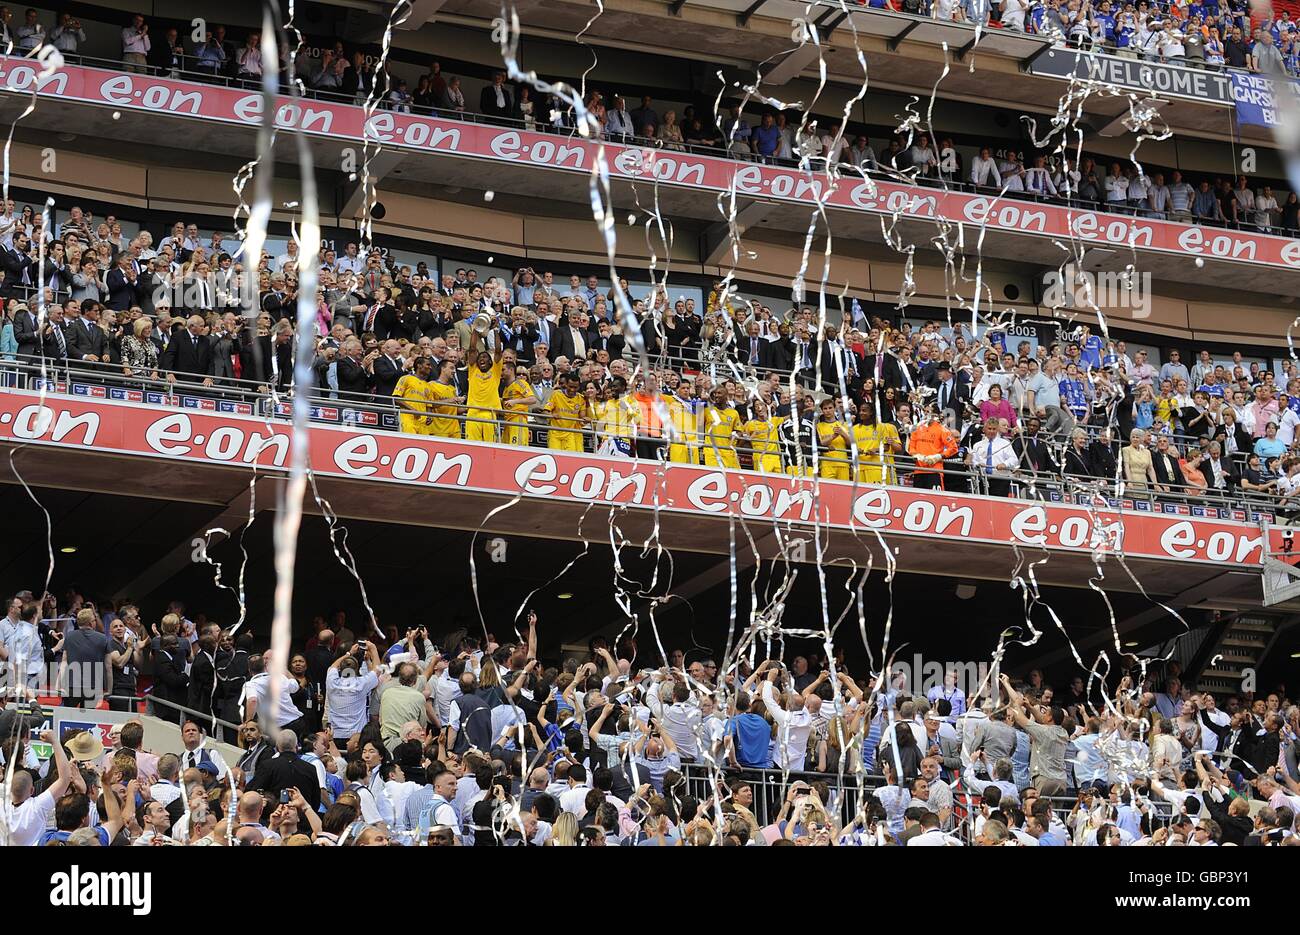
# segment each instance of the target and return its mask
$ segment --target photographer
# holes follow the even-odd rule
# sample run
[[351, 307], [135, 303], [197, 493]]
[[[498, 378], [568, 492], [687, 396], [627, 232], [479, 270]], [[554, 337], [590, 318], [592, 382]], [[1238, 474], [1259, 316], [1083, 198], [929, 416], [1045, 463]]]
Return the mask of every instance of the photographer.
[[359, 640], [342, 656], [333, 662], [326, 674], [326, 721], [338, 743], [345, 746], [349, 739], [360, 733], [369, 721], [368, 705], [370, 693], [378, 687], [380, 659], [376, 646], [371, 642]]
[[77, 54], [79, 44], [86, 41], [86, 35], [79, 20], [66, 13], [62, 13], [59, 17], [58, 25], [49, 32], [49, 42], [66, 57]]
[[197, 49], [197, 61], [195, 67], [197, 71], [214, 76], [218, 76], [224, 72], [228, 59], [227, 53], [221, 42], [210, 31], [205, 34], [205, 42]]

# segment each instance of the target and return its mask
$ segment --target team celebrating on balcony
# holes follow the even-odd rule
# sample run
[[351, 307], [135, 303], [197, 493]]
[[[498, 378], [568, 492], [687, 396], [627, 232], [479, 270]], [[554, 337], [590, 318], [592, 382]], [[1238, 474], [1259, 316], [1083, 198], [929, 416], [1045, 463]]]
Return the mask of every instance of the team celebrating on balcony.
[[[1278, 373], [1236, 354], [1216, 361], [1204, 350], [1188, 363], [1172, 348], [1162, 364], [1081, 324], [1040, 343], [1009, 338], [997, 323], [972, 338], [968, 324], [870, 319], [855, 300], [820, 323], [811, 305], [768, 304], [716, 283], [702, 307], [659, 288], [630, 296], [634, 343], [619, 318], [617, 296], [596, 277], [524, 269], [480, 280], [475, 269], [432, 271], [422, 261], [413, 268], [348, 242], [341, 254], [321, 249], [314, 343], [315, 393], [319, 398], [395, 410], [408, 433], [856, 481], [1035, 496], [1064, 478], [1122, 480], [1129, 495], [1244, 495], [1289, 511], [1300, 483], [1295, 431], [1300, 422], [1300, 375], [1288, 360]], [[159, 388], [169, 384], [288, 392], [293, 371], [299, 259], [295, 243], [257, 263], [255, 288], [219, 232], [201, 237], [197, 225], [178, 222], [156, 243], [147, 230], [127, 240], [115, 216], [98, 221], [77, 206], [47, 234], [40, 214], [10, 204], [0, 219], [0, 262], [7, 305], [0, 350], [11, 360], [75, 375], [107, 372]], [[46, 241], [44, 323], [35, 294], [41, 238]]]

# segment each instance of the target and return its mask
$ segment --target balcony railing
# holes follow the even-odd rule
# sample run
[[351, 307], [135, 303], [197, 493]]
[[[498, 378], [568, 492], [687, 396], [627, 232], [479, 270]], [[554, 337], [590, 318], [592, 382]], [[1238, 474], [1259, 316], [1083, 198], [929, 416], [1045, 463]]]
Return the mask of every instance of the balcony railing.
[[[768, 473], [849, 480], [876, 485], [911, 487], [919, 465], [912, 456], [857, 449], [829, 458], [786, 437], [758, 445], [739, 437], [730, 444], [709, 434], [702, 418], [693, 425], [661, 423], [667, 409], [651, 406], [658, 429], [639, 429], [632, 404], [624, 401], [624, 417], [602, 415], [600, 399], [583, 410], [582, 425], [572, 426], [570, 418], [538, 410], [537, 405], [513, 410], [473, 410], [462, 401], [441, 404], [428, 415], [442, 425], [437, 433], [421, 428], [420, 434], [456, 440], [466, 438], [515, 447], [549, 447], [552, 433], [567, 435], [572, 452], [655, 459]], [[293, 394], [257, 382], [223, 377], [205, 385], [205, 377], [180, 375], [175, 379], [123, 375], [121, 366], [82, 362], [64, 368], [29, 360], [0, 362], [0, 387], [87, 399], [105, 399], [157, 408], [191, 409], [286, 422], [292, 415]], [[993, 480], [1010, 480], [1010, 496], [1049, 504], [1096, 505], [1100, 496], [1110, 508], [1256, 522], [1273, 521], [1290, 506], [1276, 494], [1232, 488], [1220, 490], [1170, 485], [1138, 490], [1114, 477], [1080, 477], [1022, 468], [993, 475]], [[312, 422], [388, 432], [415, 431], [414, 424], [426, 414], [403, 409], [399, 400], [316, 388], [310, 394]], [[1001, 485], [990, 486], [990, 476], [964, 462], [965, 450], [942, 464], [945, 490], [998, 495]], [[1051, 440], [1059, 461], [1062, 440]], [[1174, 436], [1181, 445], [1196, 441]]]

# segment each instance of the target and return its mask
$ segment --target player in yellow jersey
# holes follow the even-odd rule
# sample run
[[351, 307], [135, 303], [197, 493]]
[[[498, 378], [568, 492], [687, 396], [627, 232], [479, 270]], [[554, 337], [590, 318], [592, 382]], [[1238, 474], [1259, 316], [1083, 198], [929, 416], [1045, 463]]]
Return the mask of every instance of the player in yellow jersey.
[[710, 396], [710, 404], [704, 413], [704, 465], [738, 469], [739, 463], [733, 440], [740, 427], [740, 417], [736, 410], [730, 406], [727, 388], [717, 387]]
[[694, 385], [687, 379], [681, 379], [675, 395], [664, 395], [663, 401], [670, 418], [673, 430], [668, 448], [668, 458], [670, 462], [694, 464], [700, 464], [700, 445], [703, 403], [694, 398]]
[[875, 407], [867, 400], [858, 405], [855, 423], [852, 428], [852, 433], [857, 449], [858, 464], [857, 481], [864, 483], [876, 483], [897, 484], [897, 477], [894, 465], [894, 455], [902, 453], [904, 449], [896, 427], [891, 423], [877, 421]]
[[851, 436], [847, 428], [837, 416], [835, 400], [829, 398], [821, 401], [819, 417], [816, 425], [818, 442], [820, 447], [819, 458], [819, 472], [822, 479], [849, 480], [849, 468], [848, 451], [851, 441]]
[[433, 420], [428, 413], [430, 409], [430, 400], [428, 380], [432, 370], [432, 361], [424, 356], [415, 361], [414, 373], [405, 374], [398, 380], [392, 394], [398, 405], [400, 426], [403, 433], [423, 435], [428, 434]]
[[516, 370], [514, 364], [506, 363], [502, 369], [502, 389], [501, 394], [502, 404], [505, 411], [502, 442], [509, 445], [525, 447], [529, 444], [529, 434], [527, 423], [529, 408], [537, 403], [537, 399], [529, 383], [524, 379], [516, 376]]
[[450, 438], [461, 438], [460, 420], [456, 417], [460, 405], [464, 402], [464, 398], [458, 395], [455, 383], [456, 361], [448, 359], [436, 365], [438, 369], [437, 377], [426, 384], [426, 389], [431, 405], [429, 410], [431, 414], [430, 422], [425, 434], [437, 437]]
[[477, 349], [482, 345], [483, 336], [470, 330], [469, 355], [475, 364], [468, 369], [468, 407], [465, 436], [469, 440], [493, 442], [497, 440], [496, 421], [501, 415], [501, 383], [503, 363], [503, 343], [498, 339], [492, 352]]
[[548, 429], [548, 449], [577, 452], [583, 452], [583, 435], [580, 430], [587, 421], [587, 399], [578, 392], [579, 380], [577, 374], [568, 373], [559, 377], [559, 388], [552, 393], [543, 409], [550, 417]]
[[779, 431], [784, 418], [771, 416], [769, 405], [761, 400], [755, 400], [752, 405], [752, 418], [740, 429], [752, 447], [754, 469], [764, 473], [782, 473], [780, 456]]
[[625, 394], [626, 382], [620, 378], [616, 378], [598, 391], [591, 407], [592, 427], [596, 434], [596, 444], [598, 448], [606, 443], [621, 439], [626, 445], [626, 450], [629, 456], [635, 451], [633, 440], [637, 415], [635, 402]]

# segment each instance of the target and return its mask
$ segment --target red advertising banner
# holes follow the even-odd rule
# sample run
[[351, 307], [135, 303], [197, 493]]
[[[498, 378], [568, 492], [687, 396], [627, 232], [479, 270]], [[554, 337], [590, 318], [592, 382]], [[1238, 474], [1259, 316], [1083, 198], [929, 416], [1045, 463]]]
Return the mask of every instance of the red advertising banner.
[[[310, 464], [317, 475], [568, 501], [582, 505], [594, 502], [704, 516], [735, 515], [754, 522], [776, 521], [810, 527], [815, 522], [838, 528], [941, 540], [951, 538], [1083, 552], [1097, 547], [1135, 557], [1254, 566], [1263, 564], [1263, 535], [1259, 524], [1102, 507], [1093, 511], [1084, 507], [803, 478], [422, 437], [350, 427], [310, 426]], [[0, 442], [51, 445], [71, 450], [112, 453], [282, 471], [290, 464], [291, 433], [285, 423], [199, 409], [166, 410], [80, 397], [46, 397], [27, 391], [0, 391]]]
[[[832, 183], [824, 176], [795, 169], [612, 143], [604, 148], [612, 177], [721, 192], [725, 191], [810, 206], [823, 199], [828, 207], [925, 219], [940, 219], [1015, 233], [1254, 264], [1300, 269], [1300, 242], [1288, 238], [1073, 209], [1065, 206], [939, 190], [847, 176]], [[597, 155], [597, 144], [580, 139], [461, 121], [381, 111], [366, 121], [362, 107], [322, 101], [294, 102], [282, 97], [275, 118], [278, 126], [343, 141], [360, 142], [367, 138], [397, 148], [589, 174]], [[115, 108], [254, 126], [260, 122], [263, 104], [258, 92], [69, 65], [42, 80], [38, 66], [26, 59], [0, 58], [0, 90], [31, 93], [63, 100], [89, 102]]]

